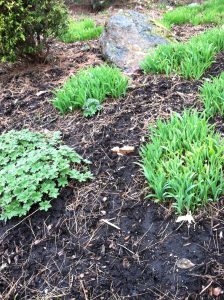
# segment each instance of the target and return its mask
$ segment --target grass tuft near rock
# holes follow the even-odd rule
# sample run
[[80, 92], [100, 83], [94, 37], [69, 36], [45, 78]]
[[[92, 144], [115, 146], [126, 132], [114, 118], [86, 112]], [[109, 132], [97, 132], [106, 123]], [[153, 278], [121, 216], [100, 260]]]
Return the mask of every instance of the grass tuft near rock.
[[97, 110], [101, 109], [101, 103], [108, 97], [117, 98], [125, 94], [127, 89], [128, 83], [128, 78], [122, 74], [118, 68], [111, 67], [106, 65], [101, 65], [103, 66], [92, 67], [79, 71], [78, 73], [67, 80], [62, 88], [55, 91], [55, 97], [53, 101], [53, 104], [62, 114], [73, 111], [77, 109], [83, 109], [85, 116], [90, 116], [94, 114]]
[[175, 209], [178, 214], [182, 214], [186, 212], [194, 212], [200, 207], [205, 205], [211, 201], [217, 201], [224, 191], [224, 179], [223, 175], [224, 161], [224, 141], [219, 134], [216, 134], [211, 126], [207, 122], [206, 118], [199, 115], [199, 113], [194, 111], [185, 111], [182, 115], [176, 114], [172, 115], [170, 120], [166, 122], [159, 120], [156, 127], [149, 127], [149, 133], [150, 142], [141, 148], [141, 165], [151, 191], [147, 198], [152, 198], [161, 203], [168, 202], [172, 202]]
[[60, 40], [66, 43], [70, 43], [78, 41], [82, 41], [94, 39], [100, 36], [103, 30], [103, 26], [97, 26], [93, 20], [89, 19], [85, 19], [78, 21], [73, 20], [75, 19], [70, 18], [68, 23], [68, 27], [64, 33], [59, 36]]
[[205, 24], [218, 24], [216, 25], [224, 24], [224, 0], [209, 0], [211, 1], [206, 1], [200, 5], [198, 4], [179, 7], [171, 11], [166, 12], [163, 18], [163, 24], [170, 28], [174, 25], [180, 25], [190, 23], [194, 25]]
[[214, 61], [216, 54], [224, 49], [224, 28], [215, 28], [208, 31], [204, 33], [194, 37], [185, 43], [173, 43], [166, 45], [161, 45], [147, 56], [143, 62], [141, 66], [145, 73], [164, 73], [168, 76], [172, 74], [177, 74], [185, 78], [190, 79], [200, 79], [204, 73], [207, 68], [209, 68]]

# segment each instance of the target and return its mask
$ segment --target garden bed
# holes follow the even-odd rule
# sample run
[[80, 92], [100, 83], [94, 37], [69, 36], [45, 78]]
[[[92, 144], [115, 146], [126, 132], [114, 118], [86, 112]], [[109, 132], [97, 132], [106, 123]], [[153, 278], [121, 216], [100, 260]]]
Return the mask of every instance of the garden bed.
[[[84, 117], [78, 112], [62, 116], [55, 110], [50, 102], [53, 88], [64, 82], [66, 77], [84, 66], [100, 64], [102, 60], [96, 42], [65, 45], [59, 43], [55, 44], [56, 61], [43, 65], [12, 68], [1, 68], [0, 131], [25, 128], [42, 131], [62, 131], [63, 141], [92, 162], [91, 170], [95, 177], [93, 181], [80, 185], [71, 183], [68, 188], [64, 188], [59, 198], [52, 203], [53, 207], [46, 213], [33, 210], [29, 216], [24, 219], [14, 219], [6, 223], [0, 222], [0, 298], [5, 299], [72, 299], [80, 300], [109, 299], [222, 299], [222, 295], [214, 298], [215, 287], [224, 287], [224, 272], [223, 237], [224, 217], [223, 198], [216, 204], [211, 204], [195, 216], [195, 223], [189, 226], [185, 223], [176, 223], [176, 217], [168, 204], [164, 207], [144, 199], [145, 180], [137, 164], [139, 157], [139, 147], [144, 141], [148, 124], [159, 118], [168, 119], [171, 112], [182, 112], [184, 108], [195, 107], [201, 110], [202, 105], [196, 95], [203, 81], [184, 80], [178, 77], [146, 76], [139, 72], [135, 74], [127, 95], [119, 100], [110, 100], [104, 103], [103, 111], [90, 119]], [[216, 76], [224, 70], [224, 53], [221, 53], [204, 76]], [[120, 157], [111, 151], [114, 146], [135, 146], [135, 152]], [[183, 258], [189, 259], [195, 266], [190, 269], [178, 269], [177, 261]], [[223, 119], [217, 118], [217, 129], [223, 134]]]

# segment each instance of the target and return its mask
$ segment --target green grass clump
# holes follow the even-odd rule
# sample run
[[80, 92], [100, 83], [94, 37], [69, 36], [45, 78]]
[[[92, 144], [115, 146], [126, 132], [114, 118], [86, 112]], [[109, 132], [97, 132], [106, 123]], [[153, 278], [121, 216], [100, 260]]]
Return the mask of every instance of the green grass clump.
[[55, 99], [53, 100], [53, 104], [62, 114], [72, 111], [76, 109], [83, 109], [85, 115], [92, 115], [101, 108], [101, 104], [109, 95], [113, 98], [117, 98], [126, 93], [127, 86], [128, 84], [128, 80], [126, 76], [122, 75], [121, 71], [117, 68], [115, 68], [105, 65], [101, 65], [103, 66], [91, 67], [80, 71], [75, 75], [68, 79], [62, 88], [61, 88], [55, 92]]
[[141, 66], [145, 73], [165, 73], [167, 76], [173, 74], [177, 74], [184, 77], [188, 79], [199, 79], [203, 75], [205, 71], [214, 61], [216, 54], [224, 49], [224, 29], [220, 28], [216, 28], [207, 31], [204, 33], [194, 37], [185, 43], [173, 43], [165, 45], [161, 45], [147, 56], [143, 62]]
[[74, 21], [73, 19], [69, 19], [68, 26], [65, 32], [59, 37], [61, 41], [62, 41], [66, 43], [72, 43], [72, 42], [88, 40], [94, 39], [100, 36], [103, 30], [103, 26], [96, 26], [96, 25], [93, 20], [89, 19], [85, 19], [78, 21]]
[[162, 20], [163, 24], [170, 28], [173, 24], [180, 25], [190, 23], [194, 25], [205, 24], [223, 24], [224, 22], [224, 1], [222, 0], [209, 0], [211, 1], [207, 1], [200, 5], [179, 7], [174, 10], [166, 12]]
[[212, 81], [208, 81], [204, 82], [204, 83], [200, 90], [200, 95], [204, 103], [206, 116], [210, 117], [214, 116], [217, 114], [224, 116], [224, 71], [219, 77], [215, 78], [212, 79]]
[[50, 200], [56, 198], [59, 194], [61, 188], [66, 186], [71, 178], [81, 182], [86, 181], [92, 175], [81, 163], [88, 163], [88, 161], [82, 159], [74, 150], [67, 146], [62, 144], [59, 132], [45, 134], [32, 132], [28, 130], [15, 131], [13, 130], [0, 135], [0, 220], [6, 220], [16, 216], [20, 217], [26, 215], [34, 204], [38, 204], [39, 208], [46, 211], [51, 207]]
[[159, 120], [156, 127], [149, 128], [151, 142], [141, 148], [141, 165], [150, 188], [154, 192], [147, 196], [153, 198], [158, 202], [172, 201], [177, 213], [182, 214], [186, 212], [193, 212], [199, 207], [203, 206], [211, 201], [217, 201], [224, 191], [224, 179], [223, 175], [224, 157], [224, 143], [219, 134], [214, 133], [213, 129], [207, 122], [206, 118], [201, 116], [197, 112], [185, 111], [182, 116], [178, 114], [172, 115], [170, 120], [166, 122]]

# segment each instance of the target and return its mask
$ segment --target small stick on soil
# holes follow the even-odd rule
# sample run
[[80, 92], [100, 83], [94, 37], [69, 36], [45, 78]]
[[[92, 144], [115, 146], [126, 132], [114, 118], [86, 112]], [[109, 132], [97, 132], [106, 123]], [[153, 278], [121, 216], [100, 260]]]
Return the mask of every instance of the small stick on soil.
[[14, 229], [18, 226], [23, 222], [26, 220], [38, 211], [39, 211], [39, 208], [35, 210], [35, 211], [28, 215], [19, 222], [12, 227], [7, 230], [6, 231], [1, 237], [0, 235], [0, 241], [1, 243], [6, 236], [7, 236], [10, 231]]
[[18, 283], [21, 279], [23, 276], [23, 274], [22, 274], [13, 285], [12, 285], [7, 293], [4, 297], [4, 299], [10, 299], [10, 297], [12, 294]]
[[123, 245], [118, 243], [117, 245], [118, 245], [123, 248], [129, 252], [133, 255], [133, 259], [134, 258], [139, 262], [140, 262], [139, 257], [140, 256], [136, 253], [135, 253]]
[[89, 300], [87, 293], [87, 291], [82, 280], [80, 280], [81, 285], [85, 298], [85, 300]]
[[118, 245], [126, 250], [132, 254], [135, 255], [135, 253], [123, 245], [122, 244], [118, 244]]
[[119, 230], [121, 230], [121, 228], [114, 224], [109, 221], [110, 220], [105, 219], [101, 219], [101, 221]]
[[213, 281], [212, 281], [204, 288], [203, 289], [199, 294], [200, 296], [202, 294], [212, 285]]

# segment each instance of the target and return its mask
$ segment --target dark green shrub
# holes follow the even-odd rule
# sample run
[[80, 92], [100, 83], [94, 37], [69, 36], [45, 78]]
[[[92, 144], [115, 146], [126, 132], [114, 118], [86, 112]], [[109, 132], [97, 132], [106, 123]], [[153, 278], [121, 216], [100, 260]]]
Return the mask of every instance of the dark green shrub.
[[47, 211], [51, 206], [50, 200], [58, 197], [61, 188], [66, 186], [71, 178], [72, 179], [82, 182], [91, 177], [91, 174], [83, 164], [88, 162], [78, 155], [74, 150], [67, 146], [63, 145], [58, 132], [45, 134], [32, 132], [28, 130], [13, 131], [0, 135], [0, 219], [6, 220], [16, 216], [21, 216], [26, 215], [34, 204], [38, 204], [41, 210]]
[[46, 50], [48, 54], [49, 44], [49, 38], [58, 36], [65, 28], [67, 24], [67, 10], [62, 0], [0, 0], [0, 57], [2, 61], [14, 61], [17, 57], [24, 56], [34, 57], [38, 54], [43, 54], [42, 52]]
[[151, 142], [142, 147], [141, 152], [142, 161], [141, 164], [150, 188], [152, 192], [147, 197], [152, 198], [159, 202], [172, 202], [178, 214], [182, 214], [186, 212], [194, 212], [197, 208], [206, 204], [211, 201], [217, 201], [224, 191], [224, 178], [223, 174], [224, 168], [224, 141], [219, 134], [215, 134], [214, 130], [208, 123], [205, 117], [201, 116], [196, 112], [185, 111], [182, 116], [175, 113], [167, 123], [160, 120], [157, 123], [157, 127], [149, 127], [150, 133], [149, 137]]

